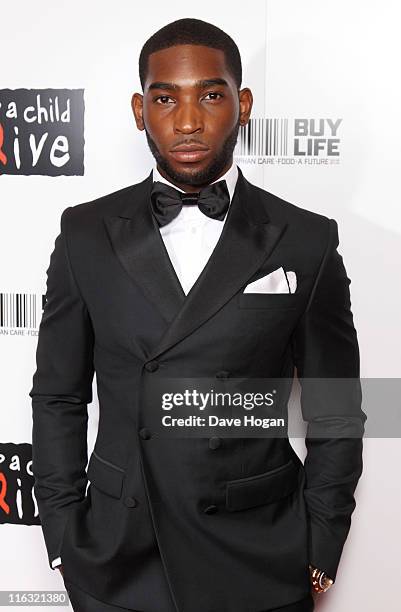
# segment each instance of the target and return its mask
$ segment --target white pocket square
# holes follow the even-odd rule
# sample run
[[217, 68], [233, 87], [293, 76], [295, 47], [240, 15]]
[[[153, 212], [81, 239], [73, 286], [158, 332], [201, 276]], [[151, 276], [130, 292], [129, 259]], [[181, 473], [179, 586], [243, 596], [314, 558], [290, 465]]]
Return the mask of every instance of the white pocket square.
[[281, 267], [272, 272], [248, 284], [245, 288], [243, 293], [295, 293], [297, 285], [296, 273], [293, 271], [286, 271]]

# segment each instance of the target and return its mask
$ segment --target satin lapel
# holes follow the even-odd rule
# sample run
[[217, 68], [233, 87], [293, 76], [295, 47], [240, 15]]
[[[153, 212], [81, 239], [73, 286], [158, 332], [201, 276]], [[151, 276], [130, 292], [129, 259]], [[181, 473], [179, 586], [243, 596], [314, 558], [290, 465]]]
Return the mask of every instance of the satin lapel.
[[170, 322], [178, 312], [186, 297], [170, 259], [156, 222], [150, 210], [150, 192], [153, 180], [152, 173], [141, 183], [135, 186], [131, 192], [128, 200], [124, 201], [118, 214], [104, 217], [104, 222], [117, 257], [132, 280], [154, 304], [166, 322]]
[[286, 228], [286, 222], [272, 224], [266, 210], [266, 204], [260, 196], [260, 191], [247, 181], [239, 168], [239, 174], [236, 187], [226, 220], [218, 242], [202, 272], [186, 297], [173, 320], [158, 343], [147, 358], [154, 359], [190, 334], [218, 311], [247, 281], [259, 268], [276, 246]]
[[277, 245], [286, 227], [285, 221], [271, 223], [266, 208], [266, 199], [262, 198], [258, 189], [247, 181], [240, 169], [237, 184], [225, 223], [218, 242], [200, 275], [186, 297], [179, 281], [150, 208], [150, 192], [152, 184], [152, 172], [144, 181], [133, 188], [119, 207], [119, 213], [103, 217], [116, 254], [124, 268], [133, 281], [154, 304], [168, 324], [164, 333], [147, 358], [154, 359], [190, 334], [218, 311], [248, 280], [258, 269]]

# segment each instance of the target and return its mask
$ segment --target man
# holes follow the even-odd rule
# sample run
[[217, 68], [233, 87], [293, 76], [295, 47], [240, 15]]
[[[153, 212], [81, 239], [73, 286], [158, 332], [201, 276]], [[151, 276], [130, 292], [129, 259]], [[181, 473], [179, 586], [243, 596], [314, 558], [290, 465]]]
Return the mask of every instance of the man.
[[[358, 341], [350, 308], [349, 283], [338, 247], [338, 229], [335, 220], [297, 207], [249, 183], [232, 160], [239, 128], [250, 120], [253, 98], [249, 88], [241, 89], [242, 71], [239, 49], [226, 32], [197, 19], [180, 19], [159, 30], [143, 46], [138, 64], [143, 94], [133, 94], [132, 107], [138, 129], [144, 130], [156, 164], [149, 176], [141, 182], [95, 200], [65, 209], [47, 273], [47, 298], [40, 327], [32, 396], [35, 491], [51, 567], [61, 567], [74, 609], [83, 611], [208, 612], [300, 612], [314, 609], [311, 591], [322, 592], [334, 582], [355, 504], [353, 495], [362, 470], [362, 433], [365, 416], [360, 406]], [[295, 366], [302, 384], [302, 414], [308, 422], [307, 455], [304, 466], [285, 437], [160, 437], [153, 426], [156, 407], [150, 398], [165, 377], [211, 377], [215, 379], [293, 377]], [[95, 370], [99, 401], [99, 430], [87, 470], [87, 405], [92, 399], [92, 381]], [[327, 394], [326, 378], [350, 381], [333, 394]]]

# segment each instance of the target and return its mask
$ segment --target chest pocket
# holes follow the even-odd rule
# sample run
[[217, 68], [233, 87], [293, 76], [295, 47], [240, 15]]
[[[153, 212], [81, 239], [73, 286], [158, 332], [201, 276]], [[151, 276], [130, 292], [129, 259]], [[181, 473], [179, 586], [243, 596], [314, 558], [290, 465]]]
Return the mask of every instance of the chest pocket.
[[271, 309], [292, 310], [296, 310], [299, 301], [295, 294], [255, 293], [239, 293], [237, 296], [237, 307], [244, 309]]

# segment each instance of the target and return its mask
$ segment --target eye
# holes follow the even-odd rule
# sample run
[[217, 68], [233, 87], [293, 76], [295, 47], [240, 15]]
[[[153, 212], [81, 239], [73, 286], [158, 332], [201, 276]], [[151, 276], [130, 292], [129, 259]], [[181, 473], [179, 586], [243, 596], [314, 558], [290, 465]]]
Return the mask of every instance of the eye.
[[[210, 92], [206, 95], [209, 96], [220, 96], [220, 98], [223, 98], [224, 97], [223, 94], [222, 94], [218, 92]], [[216, 100], [219, 98], [212, 98], [212, 100]]]
[[173, 99], [169, 97], [171, 96], [163, 95], [162, 95], [155, 98], [154, 97], [154, 102], [157, 102], [158, 100], [162, 101], [159, 103], [164, 104], [165, 104], [166, 100], [171, 100]]

